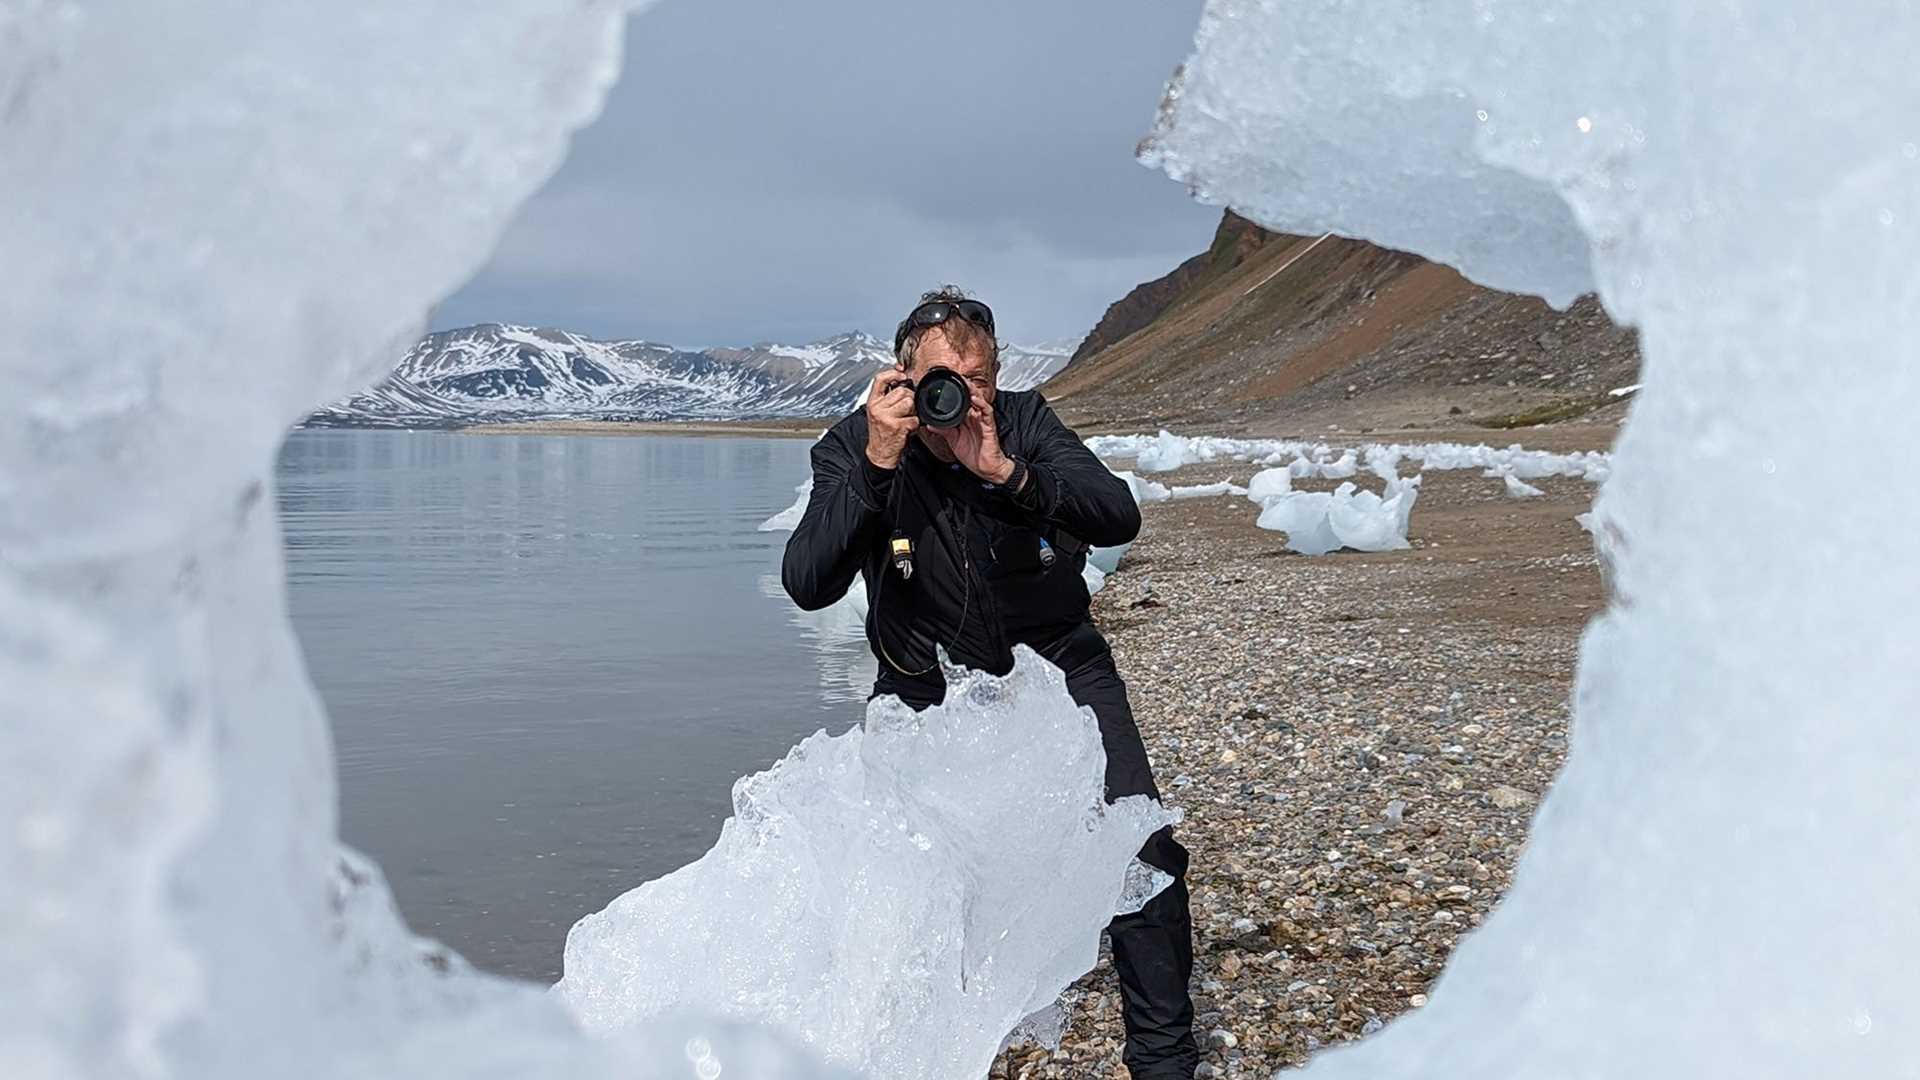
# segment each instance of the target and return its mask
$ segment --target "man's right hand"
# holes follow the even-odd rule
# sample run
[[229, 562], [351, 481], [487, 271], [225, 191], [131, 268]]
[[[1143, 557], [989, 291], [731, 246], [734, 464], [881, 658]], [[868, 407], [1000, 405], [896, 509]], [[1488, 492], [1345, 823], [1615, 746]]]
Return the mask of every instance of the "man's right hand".
[[869, 391], [865, 408], [868, 425], [866, 456], [873, 465], [885, 469], [896, 469], [906, 448], [907, 439], [919, 425], [913, 391], [901, 369], [894, 367], [880, 371], [875, 377]]

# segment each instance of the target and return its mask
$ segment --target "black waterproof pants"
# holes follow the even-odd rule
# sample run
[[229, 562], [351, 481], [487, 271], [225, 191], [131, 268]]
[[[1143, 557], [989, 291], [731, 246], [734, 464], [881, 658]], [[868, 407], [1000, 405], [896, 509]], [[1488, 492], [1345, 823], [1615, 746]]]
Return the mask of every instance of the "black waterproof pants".
[[[1201, 1056], [1192, 1030], [1194, 1011], [1188, 986], [1194, 960], [1186, 878], [1189, 855], [1166, 827], [1151, 836], [1140, 853], [1140, 859], [1174, 876], [1175, 881], [1136, 913], [1116, 917], [1109, 926], [1113, 960], [1122, 992], [1126, 1045], [1123, 1058], [1134, 1080], [1192, 1080]], [[1139, 793], [1160, 798], [1122, 680], [1105, 650], [1067, 673], [1068, 690], [1076, 702], [1095, 711], [1107, 756], [1106, 783], [1108, 801]], [[924, 708], [936, 703], [914, 687], [883, 682], [875, 693], [898, 693], [909, 707]]]

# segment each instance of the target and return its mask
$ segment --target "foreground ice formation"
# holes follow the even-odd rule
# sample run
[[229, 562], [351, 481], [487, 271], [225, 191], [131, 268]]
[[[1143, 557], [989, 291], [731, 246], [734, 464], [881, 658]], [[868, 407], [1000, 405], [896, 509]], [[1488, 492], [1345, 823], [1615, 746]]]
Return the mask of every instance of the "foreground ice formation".
[[[1315, 1078], [1884, 1078], [1913, 1076], [1920, 1003], [1910, 959], [1920, 948], [1920, 808], [1912, 783], [1919, 768], [1920, 565], [1910, 543], [1919, 521], [1912, 500], [1857, 500], [1810, 535], [1779, 524], [1801, 518], [1841, 436], [1863, 460], [1910, 464], [1920, 381], [1911, 343], [1920, 337], [1920, 77], [1920, 22], [1908, 4], [1607, 2], [1444, 0], [1412, 6], [1211, 0], [1196, 48], [1145, 152], [1174, 176], [1269, 227], [1308, 236], [1330, 230], [1451, 262], [1479, 281], [1566, 301], [1594, 284], [1612, 315], [1640, 327], [1645, 374], [1593, 514], [1619, 600], [1583, 641], [1568, 765], [1540, 808], [1509, 895], [1455, 955], [1426, 1005], [1360, 1046], [1328, 1054], [1305, 1071]], [[1507, 474], [1526, 481], [1540, 461], [1521, 457]]]
[[[1919, 21], [1901, 4], [1437, 1], [1419, 6], [1214, 0], [1146, 155], [1199, 192], [1278, 230], [1358, 236], [1453, 263], [1478, 280], [1566, 301], [1588, 286], [1642, 334], [1645, 383], [1611, 462], [1588, 459], [1579, 475], [1613, 474], [1593, 514], [1621, 602], [1587, 633], [1567, 771], [1542, 804], [1509, 896], [1457, 953], [1428, 1005], [1364, 1044], [1313, 1063], [1314, 1077], [1911, 1077], [1920, 821], [1920, 685], [1910, 671], [1920, 620], [1911, 500], [1859, 500], [1812, 532], [1792, 530], [1842, 434], [1863, 460], [1907, 464], [1919, 401], [1920, 145]], [[0, 1075], [30, 1077], [754, 1076], [829, 1076], [774, 1034], [685, 1018], [608, 1041], [585, 1041], [546, 994], [421, 961], [377, 877], [336, 850], [328, 736], [286, 621], [269, 467], [283, 428], [316, 406], [368, 382], [483, 256], [513, 206], [543, 179], [612, 76], [621, 4], [583, 0], [296, 4], [11, 3], [0, 18], [0, 242], [11, 272], [0, 297], [0, 751], [0, 927], [10, 968], [0, 987]]]
[[844, 1075], [777, 1034], [687, 1015], [616, 1040], [589, 1040], [543, 989], [481, 976], [406, 931], [376, 870], [337, 847], [331, 745], [286, 616], [272, 474], [275, 449], [294, 420], [376, 377], [420, 332], [425, 310], [479, 266], [514, 207], [552, 173], [571, 130], [589, 121], [615, 74], [626, 3], [580, 0], [152, 4], [82, 0], [0, 5], [0, 245], [9, 263], [0, 314], [0, 678], [0, 1075], [12, 1080], [95, 1078], [686, 1077], [690, 1072], [795, 1079]]
[[1172, 816], [1144, 797], [1103, 802], [1104, 752], [1092, 713], [1073, 704], [1060, 671], [1022, 647], [1011, 675], [1001, 678], [952, 670], [946, 703], [916, 714], [891, 697], [873, 702], [865, 725], [837, 736], [816, 733], [771, 769], [735, 784], [734, 811], [714, 849], [696, 863], [631, 891], [569, 933], [560, 994], [591, 1031], [618, 1031], [687, 1009], [773, 1024], [835, 1061], [877, 1078], [977, 1080], [1003, 1039], [1024, 1016], [1042, 1009], [1095, 961], [1100, 931], [1113, 915], [1133, 853]]

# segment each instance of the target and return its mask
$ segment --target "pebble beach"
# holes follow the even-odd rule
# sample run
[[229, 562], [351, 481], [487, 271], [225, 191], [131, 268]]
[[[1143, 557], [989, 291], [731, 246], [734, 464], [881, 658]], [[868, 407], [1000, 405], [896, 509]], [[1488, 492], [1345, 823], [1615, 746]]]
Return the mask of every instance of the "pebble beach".
[[[1285, 550], [1284, 535], [1255, 528], [1256, 506], [1231, 495], [1148, 505], [1141, 537], [1094, 602], [1095, 618], [1112, 643], [1166, 802], [1186, 815], [1177, 835], [1192, 853], [1197, 1033], [1205, 1055], [1200, 1077], [1268, 1077], [1321, 1049], [1366, 1036], [1424, 1004], [1451, 951], [1499, 904], [1524, 845], [1531, 816], [1567, 754], [1571, 691], [1580, 632], [1606, 605], [1602, 573], [1589, 536], [1573, 518], [1589, 509], [1596, 488], [1580, 479], [1543, 478], [1540, 498], [1514, 499], [1500, 480], [1467, 470], [1427, 473], [1405, 551], [1304, 556]], [[1017, 1048], [1002, 1054], [995, 1077], [1125, 1077], [1117, 986], [1106, 958], [1067, 993], [1071, 1022], [1059, 1049]], [[1167, 484], [1246, 483], [1250, 466], [1218, 462], [1154, 476]]]

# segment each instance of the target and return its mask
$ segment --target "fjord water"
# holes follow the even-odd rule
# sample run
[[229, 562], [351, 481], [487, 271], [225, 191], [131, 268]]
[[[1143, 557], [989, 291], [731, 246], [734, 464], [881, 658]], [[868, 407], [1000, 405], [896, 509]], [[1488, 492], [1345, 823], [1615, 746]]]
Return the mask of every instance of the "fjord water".
[[859, 719], [864, 705], [844, 671], [861, 669], [858, 644], [802, 632], [790, 603], [767, 593], [787, 534], [757, 532], [757, 523], [789, 504], [807, 469], [808, 440], [656, 436], [605, 437], [318, 430], [293, 433], [277, 468], [292, 615], [312, 676], [334, 721], [343, 839], [382, 864], [409, 924], [490, 970], [544, 980], [558, 977], [566, 929], [628, 888], [696, 859], [716, 840], [734, 778], [765, 767], [823, 725], [836, 733]]

